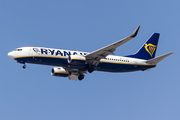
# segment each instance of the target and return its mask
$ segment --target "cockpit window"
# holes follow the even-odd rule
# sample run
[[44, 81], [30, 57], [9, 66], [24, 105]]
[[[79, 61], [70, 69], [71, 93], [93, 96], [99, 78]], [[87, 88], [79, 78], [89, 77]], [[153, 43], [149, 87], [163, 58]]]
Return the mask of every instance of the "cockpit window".
[[14, 51], [22, 51], [22, 49], [17, 49]]

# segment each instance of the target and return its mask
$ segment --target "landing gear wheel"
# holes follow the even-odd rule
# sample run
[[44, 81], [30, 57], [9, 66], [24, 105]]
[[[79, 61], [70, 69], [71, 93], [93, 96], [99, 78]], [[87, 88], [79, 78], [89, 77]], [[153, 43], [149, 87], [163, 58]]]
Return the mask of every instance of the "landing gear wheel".
[[81, 81], [83, 78], [84, 80], [84, 75], [79, 75], [78, 79]]
[[26, 65], [23, 65], [23, 69], [27, 68], [26, 67]]
[[91, 67], [89, 69], [88, 67], [88, 72], [91, 73], [95, 70], [93, 69], [95, 68]]

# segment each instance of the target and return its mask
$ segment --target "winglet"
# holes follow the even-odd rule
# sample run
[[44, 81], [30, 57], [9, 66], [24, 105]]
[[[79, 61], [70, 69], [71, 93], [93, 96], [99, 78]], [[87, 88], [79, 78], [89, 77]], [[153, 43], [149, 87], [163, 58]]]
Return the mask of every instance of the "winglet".
[[138, 26], [134, 32], [130, 37], [134, 37], [132, 38], [136, 37], [137, 34], [139, 30], [140, 26]]

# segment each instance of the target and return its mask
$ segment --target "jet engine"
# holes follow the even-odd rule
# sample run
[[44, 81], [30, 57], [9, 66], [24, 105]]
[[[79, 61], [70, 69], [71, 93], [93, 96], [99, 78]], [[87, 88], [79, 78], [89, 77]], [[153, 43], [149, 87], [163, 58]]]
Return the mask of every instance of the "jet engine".
[[61, 77], [68, 77], [69, 73], [70, 75], [69, 71], [68, 71], [61, 67], [54, 67], [56, 68], [52, 68], [51, 73], [51, 75]]
[[86, 58], [84, 56], [80, 55], [71, 55], [69, 56], [68, 57], [68, 63], [73, 64], [85, 64], [86, 60]]
[[77, 71], [71, 71], [71, 72], [67, 70], [66, 70], [62, 67], [54, 67], [53, 69], [52, 67], [51, 74], [52, 76], [63, 77], [68, 77], [69, 80], [77, 80], [77, 79], [81, 80], [85, 77], [84, 76], [83, 74], [79, 74], [79, 72]]

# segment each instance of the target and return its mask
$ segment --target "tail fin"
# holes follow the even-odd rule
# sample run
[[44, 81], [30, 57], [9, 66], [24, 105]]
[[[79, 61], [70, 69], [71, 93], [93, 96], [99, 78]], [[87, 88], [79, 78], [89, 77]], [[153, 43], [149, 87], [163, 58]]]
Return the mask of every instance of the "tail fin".
[[155, 56], [157, 47], [160, 34], [158, 33], [154, 33], [147, 41], [140, 49], [141, 50], [136, 51], [138, 52], [133, 55], [126, 56], [129, 57], [136, 58], [148, 60], [154, 58]]

